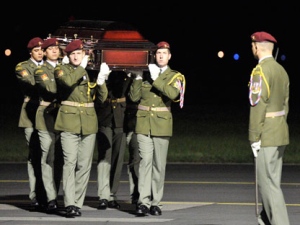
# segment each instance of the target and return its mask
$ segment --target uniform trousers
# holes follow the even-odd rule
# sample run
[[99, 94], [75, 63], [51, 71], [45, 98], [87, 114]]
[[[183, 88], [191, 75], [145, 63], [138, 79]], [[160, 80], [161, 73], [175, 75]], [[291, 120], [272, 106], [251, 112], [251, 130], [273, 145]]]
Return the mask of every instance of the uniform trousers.
[[286, 146], [280, 146], [278, 147], [261, 147], [258, 153], [257, 159], [257, 171], [258, 187], [261, 194], [262, 202], [262, 210], [258, 218], [259, 225], [288, 225], [290, 224], [284, 197], [281, 187], [281, 180], [283, 160], [283, 156]]
[[165, 176], [166, 165], [167, 161], [167, 156], [169, 144], [170, 137], [164, 136], [154, 136], [139, 134], [137, 134], [137, 138], [139, 147], [140, 160], [139, 167], [139, 173], [138, 186], [140, 195], [139, 197], [138, 204], [146, 205], [149, 209], [152, 206], [157, 206], [162, 209], [161, 201], [163, 196]]
[[29, 154], [27, 162], [27, 166], [29, 181], [29, 190], [30, 188], [29, 194], [29, 198], [32, 200], [36, 198], [36, 190], [35, 192], [36, 184], [36, 178], [34, 169], [33, 162], [31, 155], [33, 154], [33, 150], [30, 147], [30, 140], [32, 135], [34, 131], [34, 128], [30, 127], [26, 128], [24, 128], [24, 131], [27, 145], [29, 149]]
[[76, 206], [82, 208], [84, 201], [87, 189], [92, 163], [93, 157], [93, 153], [95, 149], [96, 134], [83, 135], [79, 134], [75, 134], [68, 132], [61, 132], [61, 141], [64, 160], [63, 171], [63, 189], [64, 203], [65, 207], [71, 206]]
[[97, 175], [98, 191], [98, 195], [99, 199], [105, 199], [109, 201], [117, 200], [116, 194], [119, 187], [124, 160], [124, 156], [126, 147], [126, 137], [123, 128], [113, 128], [109, 126], [101, 126], [97, 135], [98, 146], [98, 156]]
[[140, 157], [139, 154], [137, 138], [137, 134], [132, 131], [131, 131], [126, 134], [126, 142], [128, 147], [129, 153], [129, 158], [127, 167], [127, 171], [129, 179], [129, 187], [130, 195], [133, 200], [137, 200], [139, 198], [138, 185], [138, 174]]
[[38, 131], [42, 153], [41, 158], [41, 162], [42, 178], [46, 192], [47, 196], [47, 201], [55, 200], [57, 197], [57, 191], [54, 176], [54, 170], [55, 148], [55, 144], [59, 137], [55, 133], [47, 131], [39, 130]]

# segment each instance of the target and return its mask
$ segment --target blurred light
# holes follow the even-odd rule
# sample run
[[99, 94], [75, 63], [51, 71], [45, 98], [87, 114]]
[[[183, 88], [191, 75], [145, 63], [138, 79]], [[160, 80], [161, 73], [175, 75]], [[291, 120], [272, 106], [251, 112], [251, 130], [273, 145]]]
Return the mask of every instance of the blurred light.
[[221, 58], [225, 57], [224, 56], [224, 52], [223, 51], [219, 51], [218, 53], [218, 57]]
[[281, 55], [281, 60], [284, 61], [286, 60], [286, 56], [285, 55]]
[[11, 54], [11, 50], [10, 49], [6, 49], [4, 53], [5, 53], [6, 56], [10, 56]]
[[233, 58], [235, 59], [233, 60], [239, 60], [239, 54], [235, 53], [237, 54], [234, 54]]

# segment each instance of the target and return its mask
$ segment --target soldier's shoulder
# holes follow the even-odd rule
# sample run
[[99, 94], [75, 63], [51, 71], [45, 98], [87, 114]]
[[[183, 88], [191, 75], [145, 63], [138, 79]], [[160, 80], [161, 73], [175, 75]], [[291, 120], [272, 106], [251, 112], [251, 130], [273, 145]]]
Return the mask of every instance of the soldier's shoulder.
[[28, 61], [24, 61], [20, 62], [16, 65], [15, 70], [18, 71], [25, 69], [29, 64]]
[[[39, 66], [35, 69], [34, 74], [36, 75], [43, 74], [45, 72], [42, 64], [41, 66]], [[47, 68], [46, 66], [45, 68]]]
[[58, 78], [64, 75], [68, 69], [69, 68], [65, 65], [58, 64], [54, 69], [54, 74], [56, 78]]
[[184, 79], [184, 75], [180, 72], [176, 70], [171, 70], [172, 75], [172, 79], [176, 79], [174, 78], [180, 79]]

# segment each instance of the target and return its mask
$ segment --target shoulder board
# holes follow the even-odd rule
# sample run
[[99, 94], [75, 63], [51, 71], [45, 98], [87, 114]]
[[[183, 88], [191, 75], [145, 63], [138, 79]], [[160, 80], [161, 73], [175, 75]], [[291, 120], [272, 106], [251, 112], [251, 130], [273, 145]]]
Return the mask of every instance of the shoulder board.
[[172, 83], [175, 79], [179, 80], [185, 83], [185, 79], [184, 75], [179, 72], [178, 72], [174, 74], [171, 80], [168, 84]]
[[43, 73], [43, 70], [41, 69], [37, 69], [35, 72], [36, 74], [41, 73]]
[[16, 69], [14, 70], [19, 71], [25, 69], [23, 68], [23, 64], [28, 64], [27, 61], [22, 61], [24, 62], [21, 62], [16, 65]]
[[55, 70], [60, 70], [61, 69], [61, 65], [57, 65], [55, 68]]

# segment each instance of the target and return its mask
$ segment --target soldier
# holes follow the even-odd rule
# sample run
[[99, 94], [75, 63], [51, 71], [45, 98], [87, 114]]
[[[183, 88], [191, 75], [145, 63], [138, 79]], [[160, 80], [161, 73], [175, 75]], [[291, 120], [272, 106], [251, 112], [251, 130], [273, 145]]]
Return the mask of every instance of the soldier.
[[[124, 157], [126, 146], [126, 138], [124, 130], [124, 120], [126, 105], [126, 96], [125, 96], [130, 80], [124, 71], [114, 71], [110, 73], [109, 78], [106, 82], [108, 90], [108, 97], [104, 103], [96, 101], [96, 106], [98, 118], [99, 130], [97, 136], [98, 146], [98, 160], [97, 171], [98, 175], [97, 179], [98, 185], [98, 190], [99, 204], [98, 209], [105, 210], [107, 207], [112, 208], [120, 208], [116, 194], [118, 190], [119, 186], [122, 169], [124, 161]], [[108, 65], [104, 64], [106, 68], [102, 68], [100, 73], [108, 74], [103, 71], [109, 71]]]
[[30, 187], [29, 197], [31, 201], [31, 205], [35, 207], [43, 206], [46, 202], [45, 193], [41, 177], [40, 160], [40, 148], [38, 136], [35, 127], [35, 121], [36, 111], [39, 105], [38, 96], [35, 86], [34, 72], [38, 65], [43, 65], [43, 51], [41, 47], [43, 43], [43, 39], [36, 37], [31, 39], [28, 43], [27, 48], [31, 57], [26, 61], [21, 62], [16, 65], [15, 70], [16, 76], [18, 81], [20, 85], [21, 90], [24, 95], [24, 101], [21, 108], [20, 116], [18, 126], [25, 129], [24, 130], [27, 145], [29, 149], [28, 161], [27, 161], [29, 181], [29, 189]]
[[264, 31], [251, 34], [252, 46], [252, 52], [254, 56], [259, 62], [252, 72], [249, 84], [250, 115], [249, 122], [249, 139], [256, 162], [257, 170], [257, 181], [262, 200], [262, 210], [257, 218], [260, 225], [271, 224], [279, 224], [290, 225], [283, 193], [281, 187], [281, 179], [283, 159], [284, 152], [286, 147], [289, 143], [289, 133], [287, 121], [287, 117], [289, 110], [289, 78], [286, 71], [274, 58], [272, 54], [274, 47], [277, 41], [272, 35]]
[[63, 182], [64, 204], [66, 208], [66, 217], [70, 217], [81, 216], [81, 209], [83, 205], [89, 180], [96, 140], [96, 134], [98, 130], [98, 124], [96, 112], [94, 106], [94, 97], [97, 91], [97, 97], [103, 102], [107, 97], [107, 90], [104, 77], [99, 73], [96, 83], [91, 81], [85, 68], [88, 62], [88, 57], [85, 53], [82, 41], [76, 38], [66, 46], [65, 51], [69, 59], [69, 63], [64, 65], [57, 65], [54, 71], [57, 84], [57, 90], [60, 95], [61, 105], [55, 123], [55, 130], [61, 131], [61, 141], [63, 152], [64, 161], [63, 170]]
[[[139, 164], [140, 158], [138, 148], [137, 136], [135, 132], [136, 120], [136, 115], [138, 108], [138, 106], [139, 102], [132, 102], [130, 98], [127, 96], [126, 101], [126, 106], [124, 122], [124, 130], [126, 134], [126, 141], [129, 152], [129, 157], [127, 166], [127, 170], [129, 181], [129, 187], [131, 199], [131, 203], [135, 205], [137, 204], [139, 196], [138, 185], [138, 174]], [[133, 74], [132, 74], [129, 70], [127, 74], [129, 78], [130, 76], [130, 81], [129, 88], [131, 85], [134, 78], [135, 78]], [[127, 95], [128, 95], [130, 87], [127, 91], [126, 90]]]
[[140, 157], [138, 186], [140, 194], [136, 211], [137, 214], [142, 216], [149, 214], [157, 216], [162, 214], [161, 210], [162, 206], [161, 202], [163, 195], [165, 176], [165, 171], [170, 137], [172, 136], [173, 124], [171, 109], [171, 105], [173, 101], [180, 101], [180, 106], [183, 107], [183, 98], [185, 86], [185, 80], [184, 75], [172, 69], [167, 65], [171, 57], [170, 46], [167, 42], [158, 42], [155, 56], [156, 64], [149, 64], [150, 77], [142, 78], [142, 71], [136, 71], [136, 77], [131, 86], [130, 97], [133, 102], [141, 101], [138, 106], [136, 126], [134, 130], [136, 131]]
[[[54, 130], [54, 123], [57, 115], [59, 103], [58, 101], [57, 90], [54, 74], [54, 69], [58, 63], [58, 60], [60, 52], [57, 39], [55, 38], [50, 38], [45, 40], [41, 47], [43, 48], [46, 59], [43, 65], [38, 67], [35, 71], [34, 75], [37, 88], [39, 95], [40, 106], [38, 108], [36, 115], [36, 128], [38, 132], [42, 153], [41, 154], [41, 163], [42, 177], [47, 196], [47, 212], [52, 213], [57, 209], [57, 192], [58, 192], [61, 175], [61, 163], [57, 163], [54, 168], [54, 163], [55, 155], [59, 156], [56, 161], [62, 161], [60, 153], [61, 153], [59, 136], [59, 132]], [[57, 178], [55, 181], [55, 173]]]

